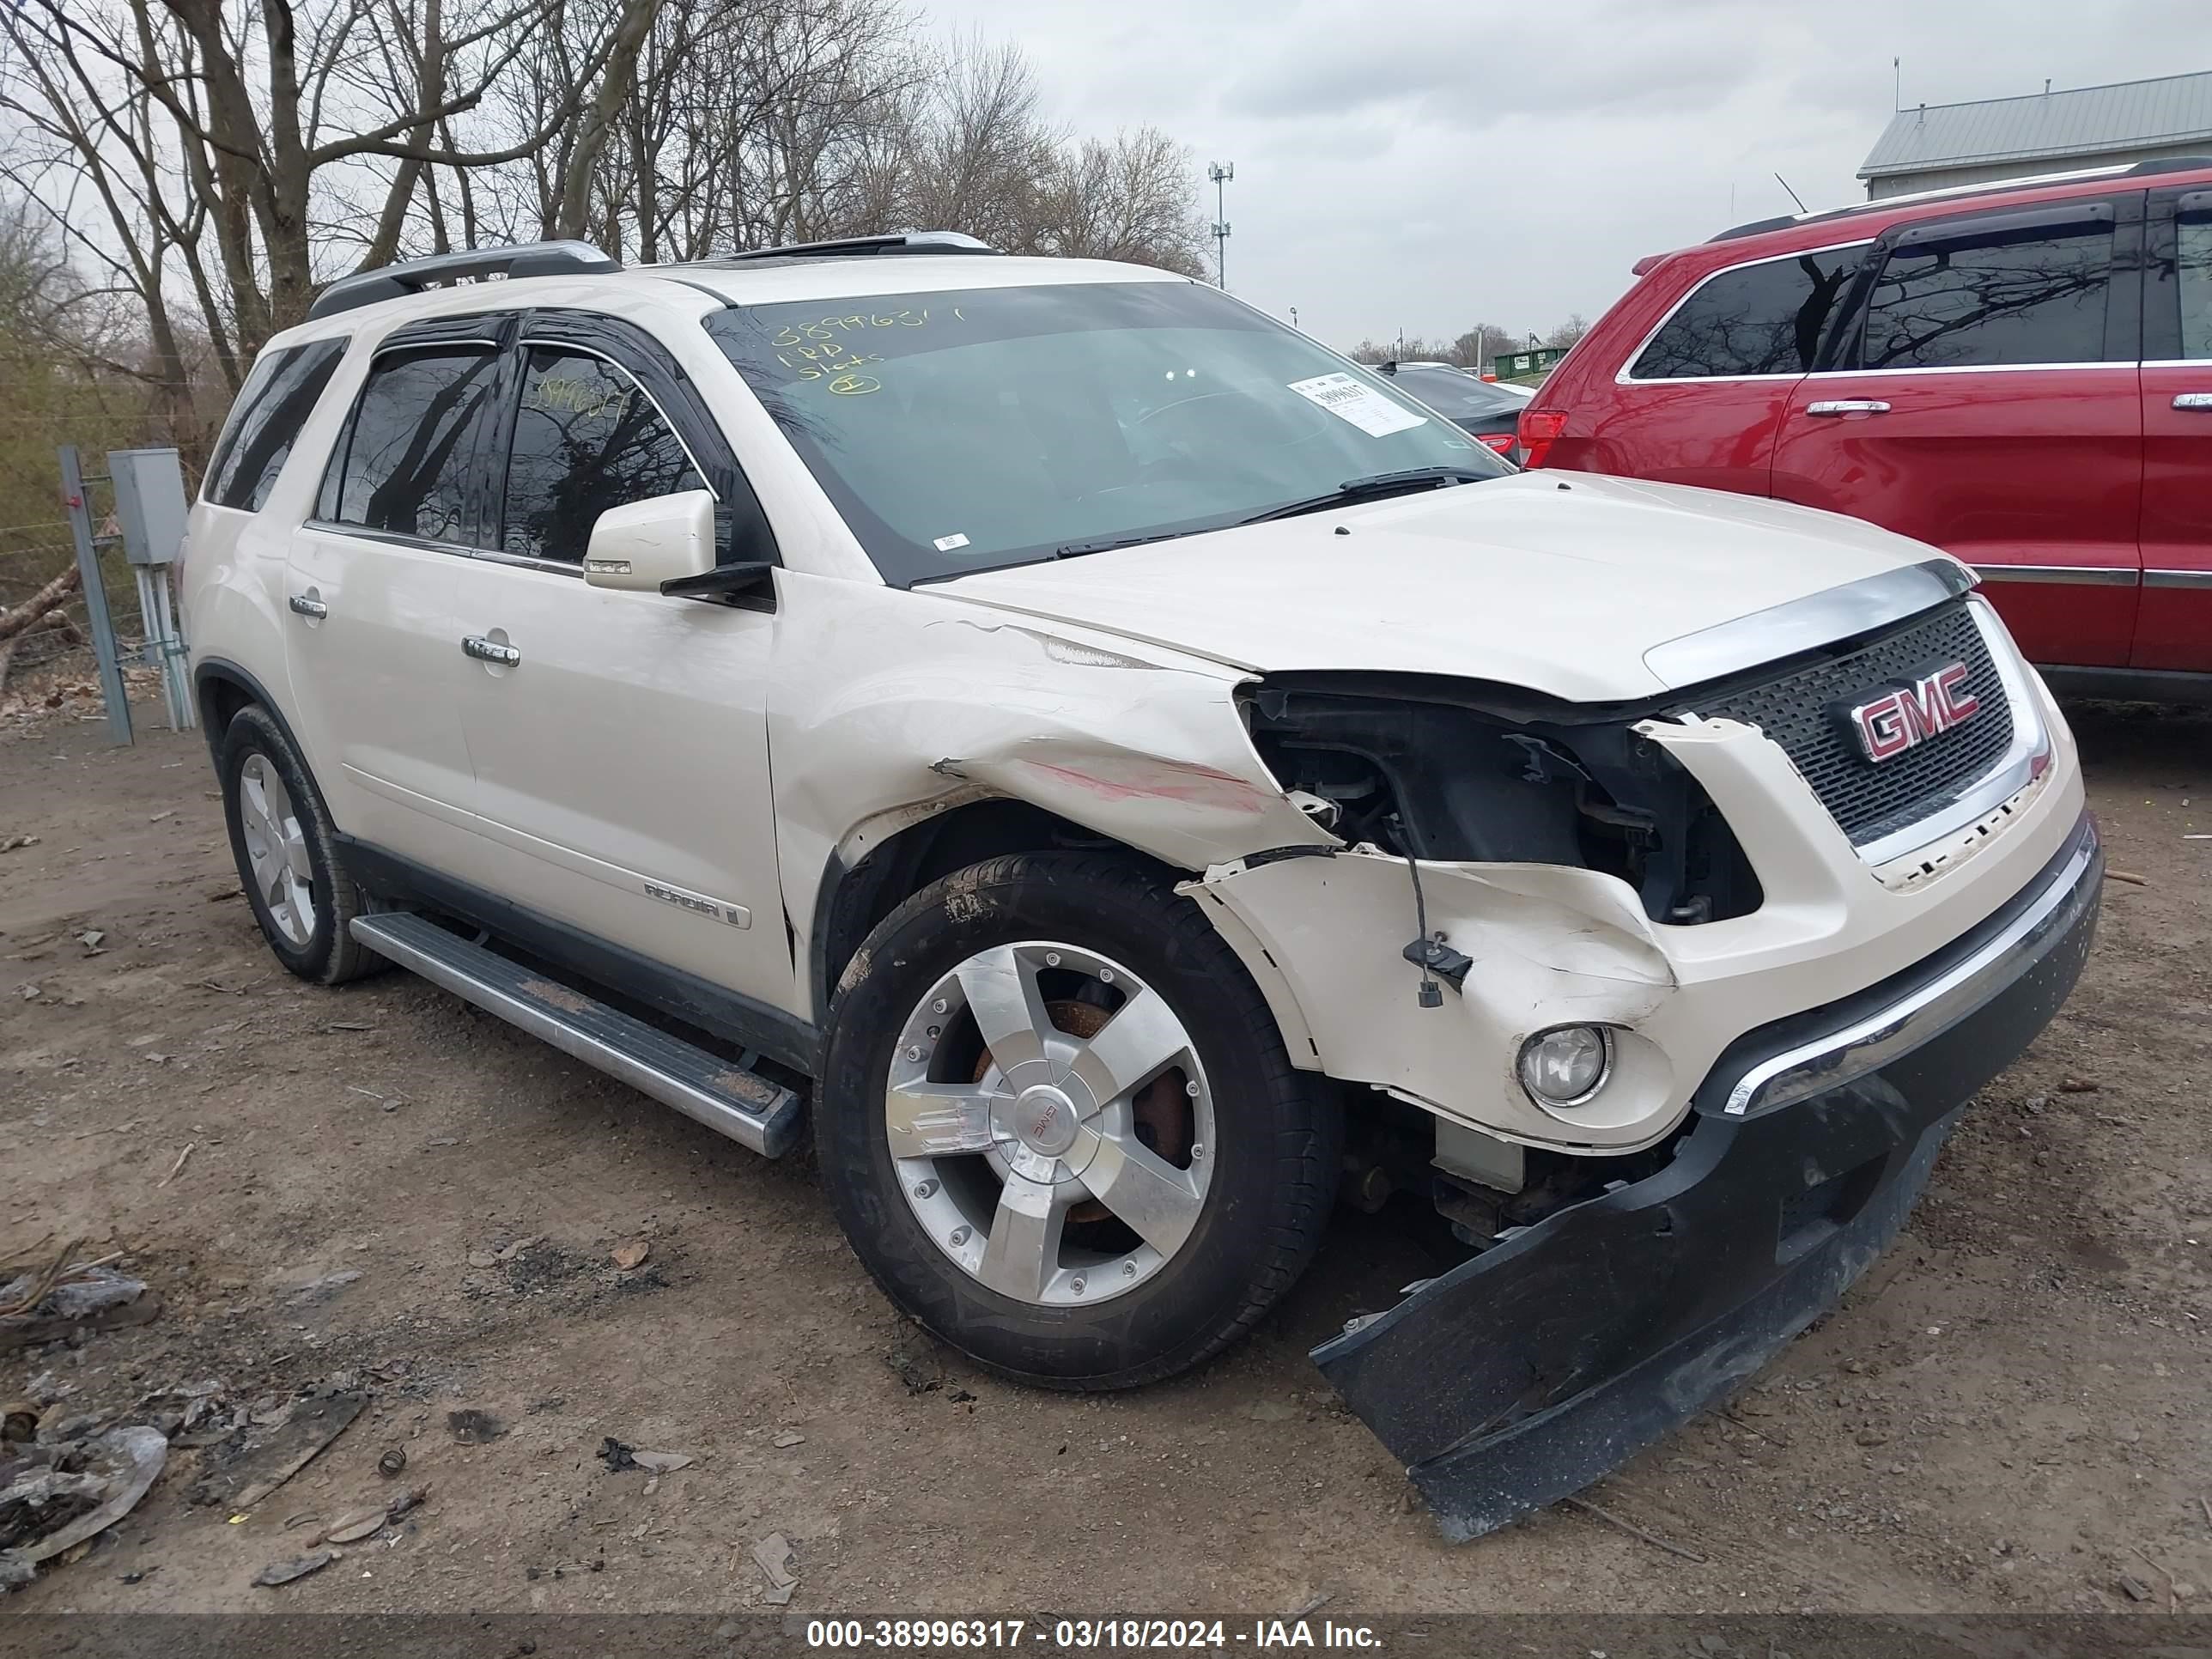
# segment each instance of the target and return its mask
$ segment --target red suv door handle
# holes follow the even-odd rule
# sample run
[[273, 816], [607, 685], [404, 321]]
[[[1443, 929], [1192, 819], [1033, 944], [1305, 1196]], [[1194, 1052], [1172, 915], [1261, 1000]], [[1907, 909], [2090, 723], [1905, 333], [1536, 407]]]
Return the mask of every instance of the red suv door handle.
[[1816, 401], [1808, 404], [1806, 412], [1810, 416], [1830, 417], [1881, 415], [1890, 412], [1891, 406], [1887, 402], [1877, 400], [1844, 399]]
[[2212, 392], [2192, 392], [2176, 394], [2172, 400], [2172, 407], [2177, 410], [2212, 412]]

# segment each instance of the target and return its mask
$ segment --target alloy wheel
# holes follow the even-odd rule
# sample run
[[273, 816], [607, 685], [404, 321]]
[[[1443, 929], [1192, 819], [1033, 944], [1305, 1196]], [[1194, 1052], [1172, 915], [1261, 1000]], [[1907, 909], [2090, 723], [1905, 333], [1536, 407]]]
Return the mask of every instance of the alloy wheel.
[[972, 955], [939, 979], [903, 1022], [886, 1082], [884, 1128], [905, 1199], [939, 1249], [986, 1288], [1030, 1305], [1082, 1305], [1117, 1297], [1149, 1281], [1187, 1244], [1203, 1212], [1214, 1160], [1212, 1098], [1192, 1038], [1166, 1000], [1118, 961], [1067, 944], [1033, 941], [992, 947]]
[[276, 930], [289, 945], [304, 950], [313, 940], [318, 920], [313, 899], [312, 864], [306, 838], [287, 787], [266, 755], [258, 752], [247, 757], [239, 775], [240, 817], [252, 881]]

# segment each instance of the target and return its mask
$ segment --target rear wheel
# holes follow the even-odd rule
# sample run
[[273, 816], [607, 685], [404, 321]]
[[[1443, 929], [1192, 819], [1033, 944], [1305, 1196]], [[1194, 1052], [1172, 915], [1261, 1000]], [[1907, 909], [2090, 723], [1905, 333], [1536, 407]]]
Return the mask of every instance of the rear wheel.
[[277, 721], [258, 705], [248, 705], [234, 716], [222, 739], [218, 769], [232, 848], [242, 887], [270, 950], [287, 969], [305, 979], [332, 985], [389, 967], [386, 960], [360, 946], [349, 932], [349, 922], [366, 908], [362, 895], [337, 857], [335, 834], [325, 808], [303, 761]]
[[1292, 1285], [1318, 1243], [1333, 1190], [1340, 1118], [1318, 1079], [1291, 1068], [1267, 1008], [1237, 959], [1194, 908], [1134, 860], [1083, 853], [1001, 858], [949, 877], [908, 901], [872, 934], [836, 1000], [817, 1123], [817, 1143], [830, 1195], [858, 1254], [903, 1310], [985, 1364], [1027, 1381], [1085, 1389], [1134, 1385], [1188, 1368], [1235, 1339]]

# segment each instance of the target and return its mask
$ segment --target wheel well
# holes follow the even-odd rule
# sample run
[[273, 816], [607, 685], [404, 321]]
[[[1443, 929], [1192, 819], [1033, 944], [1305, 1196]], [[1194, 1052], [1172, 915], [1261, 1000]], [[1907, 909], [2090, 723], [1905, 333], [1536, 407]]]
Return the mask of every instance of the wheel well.
[[252, 691], [240, 683], [222, 676], [211, 674], [203, 677], [198, 690], [203, 726], [213, 741], [216, 739], [240, 710], [257, 700]]
[[1066, 848], [1118, 848], [1122, 844], [1027, 803], [1003, 798], [972, 802], [915, 824], [876, 847], [848, 867], [833, 852], [817, 896], [812, 936], [817, 1023], [824, 1020], [837, 980], [867, 934], [905, 899], [946, 874], [993, 857]]

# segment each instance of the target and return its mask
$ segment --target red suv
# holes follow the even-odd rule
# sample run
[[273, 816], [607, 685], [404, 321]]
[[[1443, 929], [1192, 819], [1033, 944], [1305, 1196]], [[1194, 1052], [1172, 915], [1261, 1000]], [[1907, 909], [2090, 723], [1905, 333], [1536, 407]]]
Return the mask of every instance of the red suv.
[[2021, 646], [2061, 689], [2096, 695], [2212, 698], [2212, 159], [2191, 159], [1956, 191], [1736, 227], [1704, 244], [1638, 263], [1638, 281], [1553, 372], [1518, 424], [1526, 463], [1713, 487], [1848, 513], [1942, 547], [1976, 567]]

